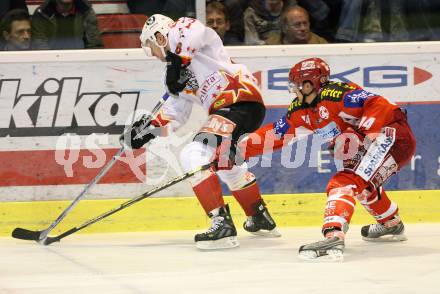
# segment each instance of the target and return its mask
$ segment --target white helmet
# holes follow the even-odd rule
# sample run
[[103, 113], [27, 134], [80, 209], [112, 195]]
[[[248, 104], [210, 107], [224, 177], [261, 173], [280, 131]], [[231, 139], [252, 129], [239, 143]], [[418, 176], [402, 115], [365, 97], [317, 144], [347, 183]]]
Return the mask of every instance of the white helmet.
[[166, 37], [171, 28], [171, 26], [175, 22], [170, 18], [160, 14], [154, 14], [147, 19], [144, 25], [140, 38], [142, 47], [146, 47], [146, 41], [149, 40], [155, 44], [160, 47], [164, 47], [167, 45], [160, 46], [157, 41], [155, 34], [159, 32]]

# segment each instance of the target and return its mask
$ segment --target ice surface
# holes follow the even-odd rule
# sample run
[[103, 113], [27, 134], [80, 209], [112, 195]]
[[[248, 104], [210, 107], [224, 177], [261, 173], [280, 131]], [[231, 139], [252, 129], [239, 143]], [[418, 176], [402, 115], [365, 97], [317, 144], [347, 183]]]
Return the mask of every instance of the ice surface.
[[303, 294], [324, 293], [380, 294], [384, 293], [409, 294], [419, 293], [428, 294], [440, 293], [440, 224], [407, 224], [408, 241], [397, 243], [369, 243], [361, 240], [359, 226], [351, 226], [346, 242], [345, 262], [341, 263], [303, 263], [297, 257], [298, 247], [302, 244], [318, 240], [320, 228], [281, 228], [282, 238], [266, 239], [251, 236], [243, 231], [239, 231], [240, 248], [220, 251], [203, 252], [196, 249], [193, 242], [193, 231], [104, 234], [84, 234], [74, 235], [50, 246], [43, 246], [34, 242], [17, 240], [10, 238], [0, 238], [0, 293], [50, 294], [87, 293], [193, 293], [245, 293], [299, 293]]

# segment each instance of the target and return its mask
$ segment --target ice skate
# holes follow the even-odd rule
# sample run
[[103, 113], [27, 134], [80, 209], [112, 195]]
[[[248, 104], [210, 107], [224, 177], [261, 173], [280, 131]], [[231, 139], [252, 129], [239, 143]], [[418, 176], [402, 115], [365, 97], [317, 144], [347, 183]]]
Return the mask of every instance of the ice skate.
[[211, 250], [233, 248], [239, 246], [239, 243], [237, 239], [237, 232], [232, 220], [229, 210], [229, 206], [227, 204], [225, 207], [221, 207], [218, 215], [211, 216], [212, 226], [206, 232], [199, 234], [195, 235], [196, 247], [202, 250]]
[[362, 239], [366, 241], [379, 242], [388, 242], [405, 241], [408, 239], [404, 233], [405, 230], [404, 225], [399, 216], [395, 216], [394, 218], [388, 221], [383, 224], [378, 223], [365, 226], [362, 227], [361, 231]]
[[306, 261], [328, 261], [339, 262], [343, 261], [343, 252], [345, 247], [344, 238], [344, 233], [340, 231], [336, 231], [332, 234], [326, 236], [328, 236], [325, 240], [312, 243], [306, 245], [302, 245], [299, 250], [299, 259]]
[[276, 224], [265, 205], [265, 204], [262, 200], [256, 207], [257, 212], [252, 216], [248, 216], [247, 220], [244, 222], [243, 227], [245, 230], [255, 235], [267, 237], [280, 237], [281, 235], [276, 228]]

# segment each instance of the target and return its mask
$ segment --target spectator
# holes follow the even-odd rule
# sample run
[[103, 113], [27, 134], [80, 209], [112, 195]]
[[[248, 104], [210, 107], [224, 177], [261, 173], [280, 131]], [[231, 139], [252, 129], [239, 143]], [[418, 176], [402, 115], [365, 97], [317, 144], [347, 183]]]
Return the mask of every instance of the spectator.
[[90, 3], [86, 0], [46, 0], [36, 11], [32, 19], [32, 34], [33, 38], [32, 49], [73, 49], [96, 48], [102, 47], [102, 41], [98, 26], [96, 15]]
[[336, 35], [336, 39], [343, 42], [365, 42], [388, 41], [408, 41], [409, 37], [406, 20], [405, 11], [405, 3], [400, 0], [381, 1], [377, 0], [366, 1], [364, 0], [343, 0], [339, 26]]
[[29, 14], [26, 10], [20, 9], [13, 9], [6, 14], [3, 18], [1, 24], [2, 35], [5, 41], [5, 45], [1, 47], [6, 51], [30, 50], [31, 34], [31, 23]]
[[225, 46], [230, 45], [240, 45], [242, 44], [238, 38], [231, 34], [229, 34], [230, 26], [230, 22], [227, 10], [225, 6], [221, 3], [216, 1], [211, 1], [206, 7], [206, 22], [207, 26], [215, 30], [222, 40]]
[[299, 6], [294, 6], [286, 9], [283, 13], [281, 17], [281, 26], [282, 32], [280, 40], [280, 44], [323, 44], [328, 43], [325, 39], [310, 31], [310, 24], [309, 15], [307, 11], [303, 8]]
[[297, 4], [305, 9], [309, 13], [310, 21], [310, 27], [313, 32], [318, 35], [330, 42], [334, 40], [334, 37], [338, 23], [341, 9], [341, 0], [298, 0]]
[[228, 34], [232, 38], [237, 39], [241, 42], [245, 41], [244, 40], [244, 29], [243, 14], [248, 5], [249, 1], [245, 0], [206, 0], [207, 6], [211, 2], [220, 2], [226, 7], [227, 11], [227, 15], [229, 19], [230, 23], [230, 28]]
[[284, 3], [282, 0], [251, 0], [249, 7], [245, 10], [244, 15], [245, 37], [245, 41], [246, 45], [270, 45], [279, 43], [281, 32], [280, 25], [281, 13], [283, 9]]

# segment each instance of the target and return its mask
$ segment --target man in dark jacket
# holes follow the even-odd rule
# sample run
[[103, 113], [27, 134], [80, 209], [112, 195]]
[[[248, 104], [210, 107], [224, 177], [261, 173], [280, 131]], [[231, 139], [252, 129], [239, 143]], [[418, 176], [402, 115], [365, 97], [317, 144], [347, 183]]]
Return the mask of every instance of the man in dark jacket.
[[285, 7], [289, 6], [291, 2], [297, 2], [293, 0], [251, 0], [248, 7], [244, 12], [244, 29], [245, 45], [271, 45], [278, 44], [281, 34], [280, 19], [281, 21], [281, 14]]
[[46, 0], [35, 12], [32, 19], [32, 34], [33, 38], [32, 49], [76, 49], [99, 48], [103, 46], [101, 37], [97, 21], [96, 15], [90, 3], [86, 0]]

